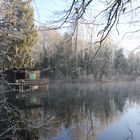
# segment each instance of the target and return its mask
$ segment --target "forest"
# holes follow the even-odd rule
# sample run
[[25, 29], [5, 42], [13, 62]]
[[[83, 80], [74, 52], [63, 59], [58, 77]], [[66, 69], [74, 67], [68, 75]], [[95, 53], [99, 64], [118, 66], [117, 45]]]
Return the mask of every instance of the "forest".
[[[110, 34], [112, 28], [113, 31], [113, 25], [111, 29], [111, 24], [118, 24], [116, 20], [122, 17], [118, 14], [121, 10], [119, 6], [123, 9], [122, 12], [124, 13], [126, 8], [129, 3], [130, 2], [120, 1], [120, 5], [116, 2], [112, 3], [108, 9], [107, 22], [103, 30], [98, 33], [95, 29], [100, 27], [97, 23], [97, 25], [83, 22], [86, 14], [84, 12], [84, 8], [88, 10], [88, 6], [93, 1], [83, 1], [83, 3], [78, 1], [73, 1], [73, 5], [71, 5], [71, 12], [68, 14], [69, 9], [58, 16], [62, 17], [65, 13], [64, 20], [63, 18], [54, 26], [55, 21], [51, 26], [46, 24], [41, 24], [38, 26], [35, 25], [34, 12], [33, 2], [29, 0], [25, 1], [18, 1], [14, 0], [16, 1], [1, 2], [1, 29], [1, 40], [0, 44], [1, 50], [1, 71], [13, 68], [14, 67], [18, 68], [25, 67], [40, 67], [46, 69], [46, 73], [50, 74], [50, 79], [60, 79], [68, 79], [68, 81], [83, 75], [85, 76], [92, 75], [94, 81], [111, 80], [122, 78], [122, 74], [124, 76], [124, 80], [134, 80], [138, 77], [140, 72], [139, 55], [139, 46], [135, 48], [135, 45], [129, 52], [122, 48], [119, 42], [117, 42]], [[67, 30], [60, 31], [64, 24], [68, 25]], [[118, 9], [114, 6], [118, 5]], [[65, 18], [69, 21], [64, 21]], [[107, 30], [111, 30], [107, 33], [106, 35]], [[97, 33], [100, 34], [98, 38]], [[115, 16], [115, 11], [117, 15]], [[61, 26], [57, 25], [60, 24]]]
[[[63, 135], [64, 139], [77, 140], [94, 140], [98, 139], [103, 140], [108, 139], [107, 135], [103, 134], [101, 130], [106, 130], [110, 137], [112, 136], [110, 132], [109, 126], [120, 120], [124, 123], [126, 123], [128, 117], [128, 123], [126, 127], [127, 136], [125, 134], [125, 140], [134, 140], [135, 135], [137, 140], [140, 138], [139, 133], [137, 133], [137, 126], [131, 127], [131, 119], [135, 121], [139, 120], [134, 118], [130, 114], [134, 113], [138, 114], [139, 101], [140, 65], [139, 35], [140, 11], [140, 3], [135, 0], [67, 0], [40, 1], [38, 0], [0, 0], [0, 139], [5, 140], [56, 140], [61, 140]], [[44, 75], [39, 79], [16, 79], [16, 73], [13, 77], [15, 84], [7, 81], [5, 72], [9, 70], [19, 70], [19, 74], [23, 72], [30, 74], [26, 70], [37, 70]], [[39, 88], [41, 81], [45, 86], [44, 76], [49, 82], [47, 88], [47, 92], [43, 95], [41, 90], [36, 94], [35, 90]], [[21, 107], [23, 103], [34, 103], [38, 101], [43, 106], [36, 108], [36, 106], [27, 108]], [[112, 131], [120, 132], [118, 127], [112, 125]], [[31, 94], [23, 93], [23, 92], [24, 89]], [[117, 136], [115, 139], [108, 138], [111, 140], [117, 140]], [[71, 139], [69, 133], [74, 137]], [[138, 121], [132, 124], [139, 124]], [[32, 87], [37, 88], [32, 90]], [[34, 87], [32, 84], [36, 84]], [[85, 127], [87, 129], [81, 129]], [[121, 120], [124, 117], [125, 119]]]

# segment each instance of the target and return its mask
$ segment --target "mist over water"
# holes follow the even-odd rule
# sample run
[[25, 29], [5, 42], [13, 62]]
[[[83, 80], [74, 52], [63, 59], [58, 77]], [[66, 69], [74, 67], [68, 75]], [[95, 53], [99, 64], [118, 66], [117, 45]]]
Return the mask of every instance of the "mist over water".
[[[22, 98], [15, 98], [11, 92], [10, 95], [14, 98], [10, 98], [9, 102], [11, 102], [18, 107], [23, 110], [25, 118], [25, 122], [22, 121], [22, 125], [19, 125], [19, 128], [25, 132], [22, 136], [26, 137], [27, 140], [26, 133], [30, 138], [28, 139], [35, 138], [41, 140], [140, 140], [140, 135], [139, 131], [140, 127], [140, 81], [134, 81], [132, 82], [123, 82], [87, 83], [89, 84], [81, 83], [56, 83], [50, 84], [49, 91], [45, 94], [37, 94], [33, 93]], [[6, 121], [0, 121], [1, 128], [6, 128], [7, 126]], [[5, 119], [4, 118], [4, 114], [1, 114], [1, 120]], [[18, 118], [14, 118], [16, 122], [20, 122]], [[31, 127], [32, 131], [29, 129]]]
[[121, 82], [107, 83], [103, 83], [79, 84], [81, 83], [69, 84], [65, 83], [61, 84], [54, 84], [50, 86], [49, 91], [47, 98], [44, 98], [44, 105], [42, 108], [34, 109], [31, 108], [30, 111], [27, 111], [29, 117], [34, 118], [44, 118], [48, 119], [48, 122], [52, 122], [46, 127], [48, 128], [43, 128], [39, 130], [40, 140], [140, 140], [140, 135], [139, 131], [140, 127], [140, 83], [136, 81], [137, 82]]

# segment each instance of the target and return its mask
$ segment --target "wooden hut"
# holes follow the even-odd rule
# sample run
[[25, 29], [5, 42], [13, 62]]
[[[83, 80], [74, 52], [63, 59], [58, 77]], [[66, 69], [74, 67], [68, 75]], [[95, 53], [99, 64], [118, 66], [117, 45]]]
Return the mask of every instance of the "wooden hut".
[[41, 69], [29, 68], [12, 68], [14, 69], [7, 70], [2, 74], [6, 75], [4, 76], [5, 80], [7, 80], [10, 86], [14, 88], [14, 89], [19, 91], [20, 92], [25, 92], [40, 91], [44, 90], [44, 91], [48, 90], [48, 80], [47, 76], [44, 78], [43, 78], [39, 75], [41, 75]]

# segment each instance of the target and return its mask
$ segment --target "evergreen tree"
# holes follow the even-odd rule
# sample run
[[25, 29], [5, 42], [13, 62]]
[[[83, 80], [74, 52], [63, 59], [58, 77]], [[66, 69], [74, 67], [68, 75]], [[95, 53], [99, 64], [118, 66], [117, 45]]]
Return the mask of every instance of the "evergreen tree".
[[122, 74], [126, 73], [127, 65], [126, 59], [124, 53], [123, 54], [123, 49], [120, 49], [116, 51], [115, 54], [114, 63], [114, 67], [116, 71], [117, 72], [121, 74]]
[[21, 67], [26, 67], [30, 66], [31, 62], [31, 58], [30, 53], [37, 40], [37, 33], [34, 25], [34, 21], [33, 16], [34, 18], [34, 12], [32, 7], [31, 6], [31, 0], [9, 0], [5, 2], [4, 1], [3, 5], [8, 8], [5, 13], [3, 19], [2, 23], [1, 21], [0, 29], [5, 31], [6, 32], [0, 35], [3, 39], [3, 44], [5, 44], [4, 48], [6, 53], [5, 55], [5, 59], [6, 67], [9, 68], [14, 67], [12, 66]]

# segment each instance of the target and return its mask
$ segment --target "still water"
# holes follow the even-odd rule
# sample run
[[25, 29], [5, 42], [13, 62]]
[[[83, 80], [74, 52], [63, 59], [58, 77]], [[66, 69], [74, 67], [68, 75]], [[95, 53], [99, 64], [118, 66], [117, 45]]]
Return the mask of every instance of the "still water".
[[45, 97], [43, 107], [37, 108], [32, 108], [26, 111], [31, 119], [46, 119], [46, 126], [39, 130], [40, 140], [140, 140], [140, 82], [120, 82], [118, 83], [80, 84], [54, 84], [50, 86], [49, 93], [46, 99]]

